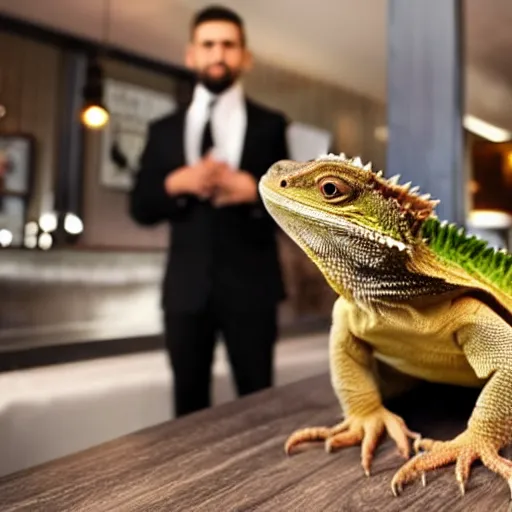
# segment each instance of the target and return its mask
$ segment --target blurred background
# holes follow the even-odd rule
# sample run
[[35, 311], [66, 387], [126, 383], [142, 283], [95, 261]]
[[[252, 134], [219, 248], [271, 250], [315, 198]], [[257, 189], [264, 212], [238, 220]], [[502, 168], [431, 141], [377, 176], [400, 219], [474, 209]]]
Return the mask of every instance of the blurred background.
[[[0, 476], [169, 419], [171, 415], [169, 392], [172, 381], [163, 349], [160, 292], [169, 234], [168, 226], [141, 228], [128, 217], [128, 195], [149, 121], [190, 101], [192, 78], [182, 62], [192, 14], [210, 2], [186, 0], [0, 0]], [[358, 155], [391, 175], [389, 145], [393, 132], [389, 124], [390, 100], [398, 101], [389, 86], [390, 26], [389, 3], [384, 0], [318, 0], [314, 2], [225, 0], [221, 4], [236, 10], [244, 19], [256, 66], [244, 79], [245, 92], [265, 105], [283, 110], [290, 119], [290, 144], [298, 155], [314, 158], [299, 141], [317, 141], [336, 152]], [[457, 186], [463, 195], [464, 221], [469, 229], [488, 239], [492, 245], [510, 248], [512, 217], [512, 4], [509, 0], [465, 0], [458, 29], [462, 59], [454, 64], [460, 69], [461, 124], [463, 139]], [[280, 310], [280, 341], [277, 348], [276, 386], [327, 371], [327, 336], [334, 295], [312, 263], [285, 235], [279, 234], [279, 244], [288, 295]], [[98, 100], [110, 115], [102, 129], [92, 129], [74, 115], [84, 104], [83, 87], [100, 69], [102, 94]], [[235, 397], [223, 346], [219, 345], [214, 364], [214, 394], [217, 405]]]

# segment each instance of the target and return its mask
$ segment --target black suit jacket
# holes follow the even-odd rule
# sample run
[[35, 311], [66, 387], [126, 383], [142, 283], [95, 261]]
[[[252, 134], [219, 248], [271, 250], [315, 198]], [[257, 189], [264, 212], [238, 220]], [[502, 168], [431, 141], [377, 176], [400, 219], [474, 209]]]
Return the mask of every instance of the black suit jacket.
[[[193, 312], [202, 307], [209, 298], [214, 298], [217, 304], [229, 308], [253, 308], [275, 306], [285, 295], [276, 240], [277, 227], [266, 211], [260, 198], [256, 203], [213, 208], [209, 201], [201, 201], [192, 196], [169, 197], [164, 190], [164, 179], [169, 172], [185, 165], [184, 136], [185, 108], [152, 123], [131, 194], [130, 211], [132, 218], [142, 225], [151, 225], [167, 220], [172, 227], [163, 294], [163, 308], [177, 312]], [[283, 115], [246, 99], [247, 113], [247, 127], [240, 167], [259, 179], [274, 162], [288, 157], [285, 132], [286, 121]]]

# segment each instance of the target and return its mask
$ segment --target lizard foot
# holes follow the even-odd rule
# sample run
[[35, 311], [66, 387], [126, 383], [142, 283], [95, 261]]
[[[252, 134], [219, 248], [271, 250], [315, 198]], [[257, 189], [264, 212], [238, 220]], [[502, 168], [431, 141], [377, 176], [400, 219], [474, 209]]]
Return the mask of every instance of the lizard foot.
[[469, 478], [471, 466], [479, 458], [485, 466], [507, 480], [512, 494], [512, 462], [498, 455], [499, 448], [490, 440], [466, 430], [451, 441], [438, 441], [430, 439], [415, 439], [414, 448], [418, 453], [401, 467], [395, 474], [391, 483], [392, 492], [396, 496], [402, 491], [403, 485], [412, 481], [420, 475], [424, 487], [426, 483], [426, 472], [437, 469], [450, 463], [455, 463], [455, 476], [462, 494], [465, 493], [466, 484]]
[[419, 439], [421, 435], [410, 431], [402, 418], [382, 407], [377, 410], [364, 416], [352, 415], [333, 427], [314, 427], [297, 430], [290, 435], [285, 444], [285, 453], [290, 454], [293, 448], [306, 442], [323, 441], [327, 452], [332, 452], [337, 449], [362, 444], [361, 459], [365, 475], [370, 476], [370, 468], [374, 452], [381, 436], [386, 431], [395, 442], [401, 455], [408, 460], [410, 451], [408, 438]]

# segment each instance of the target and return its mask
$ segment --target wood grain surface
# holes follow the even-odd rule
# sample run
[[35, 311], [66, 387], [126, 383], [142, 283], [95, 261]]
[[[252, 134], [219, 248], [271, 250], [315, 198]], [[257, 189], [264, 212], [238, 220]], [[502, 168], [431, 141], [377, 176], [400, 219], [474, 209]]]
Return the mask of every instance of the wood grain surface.
[[[290, 431], [304, 426], [333, 424], [341, 415], [326, 374], [283, 387], [269, 390], [205, 411], [147, 429], [63, 458], [0, 479], [0, 508], [1, 512], [22, 511], [174, 511], [222, 512], [241, 511], [413, 511], [468, 510], [505, 511], [509, 506], [508, 484], [479, 464], [475, 464], [465, 497], [460, 495], [452, 466], [428, 474], [427, 488], [416, 483], [406, 486], [400, 498], [393, 497], [390, 490], [390, 481], [401, 462], [392, 443], [386, 438], [377, 451], [370, 479], [364, 476], [360, 466], [360, 450], [358, 446], [327, 455], [321, 445], [313, 445], [291, 457], [286, 457], [282, 445]], [[476, 397], [476, 392], [435, 386], [418, 390], [388, 405], [403, 415], [411, 428], [419, 430], [425, 435], [446, 439], [463, 429]]]

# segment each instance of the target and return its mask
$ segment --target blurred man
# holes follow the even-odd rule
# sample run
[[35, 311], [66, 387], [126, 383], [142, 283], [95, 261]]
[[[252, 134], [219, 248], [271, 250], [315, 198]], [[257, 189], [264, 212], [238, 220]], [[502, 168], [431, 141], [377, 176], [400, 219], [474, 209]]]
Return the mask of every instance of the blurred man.
[[271, 386], [273, 382], [273, 355], [277, 332], [277, 309], [279, 301], [285, 297], [276, 241], [275, 225], [264, 209], [257, 191], [258, 178], [276, 161], [287, 157], [285, 117], [258, 104], [245, 96], [240, 80], [251, 65], [251, 56], [247, 48], [243, 22], [236, 13], [221, 7], [210, 7], [197, 14], [192, 22], [191, 37], [186, 54], [186, 64], [198, 77], [189, 107], [152, 123], [131, 198], [131, 214], [140, 224], [151, 225], [164, 220], [172, 225], [171, 244], [163, 291], [166, 341], [174, 377], [175, 414], [178, 416], [210, 406], [211, 371], [216, 337], [220, 332], [225, 340], [237, 391], [241, 396]]

